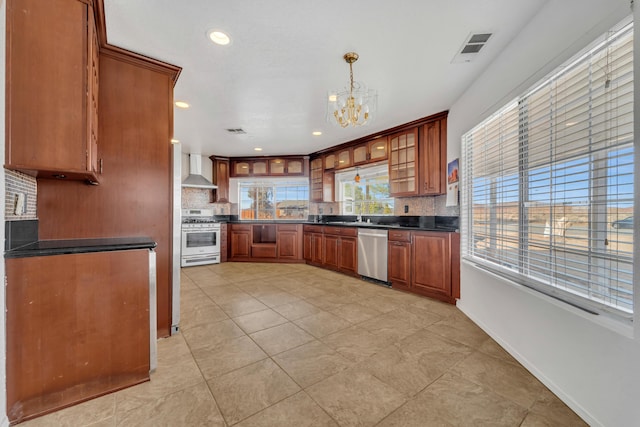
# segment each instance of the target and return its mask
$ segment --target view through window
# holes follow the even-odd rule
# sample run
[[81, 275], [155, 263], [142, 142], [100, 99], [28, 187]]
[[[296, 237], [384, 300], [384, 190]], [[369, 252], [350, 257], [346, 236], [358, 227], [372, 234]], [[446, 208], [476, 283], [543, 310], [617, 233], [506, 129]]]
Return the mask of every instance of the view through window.
[[239, 183], [239, 202], [240, 219], [247, 220], [307, 220], [309, 207], [309, 186], [307, 181], [289, 181], [285, 182], [275, 181], [260, 182], [254, 181], [244, 181]]
[[[369, 167], [360, 168], [356, 171], [353, 170], [336, 174], [336, 180], [338, 184], [338, 200], [342, 201], [342, 206], [341, 210], [343, 215], [392, 215], [394, 210], [394, 199], [389, 196], [389, 182], [388, 167], [387, 164]], [[355, 178], [356, 173], [360, 176], [360, 181], [356, 183]]]
[[634, 204], [633, 171], [633, 29], [630, 23], [617, 30], [609, 32], [588, 51], [572, 59], [551, 76], [463, 136], [463, 241], [462, 250], [466, 258], [517, 281], [591, 310], [612, 312], [627, 317], [633, 312], [633, 210]]

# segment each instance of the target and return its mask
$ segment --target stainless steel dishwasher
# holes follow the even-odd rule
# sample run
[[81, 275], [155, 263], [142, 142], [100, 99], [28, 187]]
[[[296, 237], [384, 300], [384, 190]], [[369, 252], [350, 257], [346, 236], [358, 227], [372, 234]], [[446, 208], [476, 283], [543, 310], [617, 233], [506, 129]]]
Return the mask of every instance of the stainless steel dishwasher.
[[374, 279], [388, 285], [387, 274], [387, 251], [388, 231], [379, 229], [358, 228], [358, 274], [365, 278], [369, 278]]

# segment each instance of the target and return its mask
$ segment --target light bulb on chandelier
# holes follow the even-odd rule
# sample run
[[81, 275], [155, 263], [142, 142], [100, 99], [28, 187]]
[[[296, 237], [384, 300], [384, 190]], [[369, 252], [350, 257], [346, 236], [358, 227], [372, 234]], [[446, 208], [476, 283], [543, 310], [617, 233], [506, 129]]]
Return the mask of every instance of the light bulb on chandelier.
[[349, 86], [341, 91], [329, 91], [327, 111], [327, 119], [332, 122], [337, 124], [344, 128], [351, 126], [360, 126], [370, 122], [375, 114], [377, 107], [377, 95], [376, 91], [368, 89], [365, 85], [360, 82], [354, 81], [353, 74], [353, 63], [357, 61], [360, 56], [354, 52], [347, 52], [343, 58], [349, 64], [350, 72], [350, 79]]

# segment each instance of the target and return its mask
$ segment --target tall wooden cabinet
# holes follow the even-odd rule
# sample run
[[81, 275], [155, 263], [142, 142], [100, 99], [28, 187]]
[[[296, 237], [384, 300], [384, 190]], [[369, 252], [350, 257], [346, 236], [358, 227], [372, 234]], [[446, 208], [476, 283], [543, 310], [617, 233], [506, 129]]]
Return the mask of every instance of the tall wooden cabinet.
[[7, 96], [6, 130], [7, 134], [5, 167], [16, 170], [41, 178], [88, 180], [94, 183], [98, 181], [99, 165], [97, 149], [98, 139], [98, 89], [99, 85], [98, 56], [98, 46], [93, 8], [86, 1], [74, 0], [7, 0], [7, 71], [6, 78]]
[[390, 194], [393, 196], [409, 196], [418, 195], [418, 128], [413, 128], [406, 131], [400, 132], [389, 136], [389, 176]]
[[222, 203], [229, 203], [229, 178], [230, 174], [229, 165], [229, 159], [213, 156], [211, 156], [212, 164], [212, 183], [218, 187], [213, 192], [213, 202]]
[[446, 117], [439, 120], [433, 121], [424, 125], [421, 130], [421, 135], [419, 147], [421, 187], [419, 192], [424, 195], [437, 195], [446, 193], [446, 155]]
[[104, 167], [99, 186], [88, 186], [82, 183], [48, 179], [38, 180], [38, 199], [39, 235], [41, 239], [56, 239], [137, 236], [148, 236], [157, 242], [157, 320], [158, 337], [170, 335], [171, 319], [172, 271], [172, 171], [170, 139], [173, 133], [173, 87], [179, 71], [178, 67], [155, 61], [109, 46], [100, 46], [100, 63], [99, 138]]

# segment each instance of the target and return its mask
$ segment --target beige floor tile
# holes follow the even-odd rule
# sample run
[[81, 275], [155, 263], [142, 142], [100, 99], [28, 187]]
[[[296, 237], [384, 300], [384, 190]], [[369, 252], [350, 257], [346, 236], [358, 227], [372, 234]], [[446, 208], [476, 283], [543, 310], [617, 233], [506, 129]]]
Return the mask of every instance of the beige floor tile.
[[294, 323], [317, 338], [321, 338], [322, 337], [346, 328], [352, 326], [351, 323], [335, 315], [325, 311], [321, 311], [320, 313], [316, 314], [296, 320], [292, 323]]
[[441, 317], [433, 313], [421, 308], [409, 305], [403, 307], [390, 313], [397, 317], [408, 321], [417, 326], [423, 327], [427, 327], [441, 320]]
[[314, 340], [314, 337], [292, 323], [287, 323], [251, 334], [250, 337], [265, 351], [270, 355], [274, 355], [301, 345]]
[[252, 333], [288, 322], [288, 320], [271, 309], [269, 309], [237, 317], [232, 320], [247, 333]]
[[391, 412], [400, 406], [406, 401], [402, 394], [363, 370], [357, 369], [348, 369], [330, 377], [325, 380], [310, 387], [306, 390], [313, 400], [317, 403], [334, 419], [342, 426], [373, 426]]
[[445, 374], [406, 404], [383, 420], [378, 426], [383, 427], [480, 426], [503, 426], [518, 427], [526, 414], [526, 409], [514, 403], [507, 401], [500, 396], [481, 386], [457, 376]]
[[347, 303], [347, 301], [342, 301], [336, 297], [333, 293], [329, 292], [324, 292], [322, 295], [306, 298], [306, 301], [326, 311], [335, 309]]
[[294, 381], [303, 388], [305, 388], [351, 366], [354, 363], [346, 359], [326, 345], [318, 341], [313, 341], [298, 347], [287, 351], [273, 357], [274, 361], [291, 376]]
[[20, 426], [29, 427], [49, 427], [53, 426], [60, 427], [71, 427], [84, 426], [101, 422], [109, 422], [115, 414], [116, 406], [115, 394], [111, 394], [93, 399], [78, 405], [67, 408], [19, 424]]
[[190, 356], [168, 366], [159, 366], [155, 373], [151, 374], [151, 380], [142, 384], [119, 391], [115, 393], [116, 401], [116, 411], [119, 413], [128, 411], [153, 402], [165, 396], [195, 385], [204, 381], [201, 373], [193, 358]]
[[419, 331], [423, 327], [415, 322], [411, 322], [394, 312], [390, 312], [373, 318], [358, 325], [375, 335], [378, 335], [389, 339], [393, 341], [398, 341], [410, 335]]
[[116, 416], [112, 416], [112, 417], [99, 421], [95, 423], [88, 424], [86, 427], [115, 427], [116, 425]]
[[[359, 304], [375, 309], [381, 312], [386, 313], [402, 307], [402, 305], [385, 296], [375, 296], [359, 301]], [[389, 292], [393, 292], [392, 290], [388, 290]]]
[[524, 368], [484, 354], [480, 352], [475, 352], [452, 368], [451, 372], [482, 386], [526, 408], [531, 406], [544, 389], [543, 385]]
[[454, 365], [465, 358], [473, 351], [469, 348], [454, 342], [445, 340], [426, 331], [420, 331], [396, 344], [382, 350], [365, 361], [360, 365], [374, 376], [401, 392], [408, 397], [414, 396], [443, 374]]
[[222, 310], [231, 317], [236, 317], [267, 309], [268, 307], [255, 298], [249, 296], [247, 297], [243, 297], [235, 298], [218, 303]]
[[216, 426], [225, 427], [225, 423], [205, 382], [159, 398], [154, 401], [127, 412], [119, 412], [116, 417], [118, 426], [154, 427], [159, 426]]
[[209, 323], [214, 323], [222, 320], [229, 319], [225, 312], [216, 305], [212, 303], [196, 309], [181, 311], [180, 327], [183, 331], [198, 325]]
[[479, 348], [489, 337], [485, 332], [468, 319], [461, 317], [465, 315], [452, 314], [452, 315], [427, 327], [427, 329], [442, 336], [459, 342], [474, 348]]
[[443, 318], [449, 317], [460, 310], [454, 305], [434, 300], [424, 297], [419, 297], [410, 303], [410, 305], [424, 309], [437, 315]]
[[209, 287], [203, 287], [202, 292], [206, 294], [211, 300], [217, 304], [237, 298], [244, 297], [251, 297], [246, 292], [236, 286], [232, 284], [226, 284], [221, 286]]
[[290, 293], [301, 298], [307, 298], [318, 297], [326, 294], [322, 287], [317, 285], [311, 285], [304, 281], [304, 285], [296, 288], [288, 289], [286, 291]]
[[270, 293], [266, 295], [258, 296], [256, 298], [266, 305], [270, 307], [276, 307], [287, 304], [297, 301], [301, 299], [300, 297], [281, 290], [278, 291], [280, 292]]
[[210, 388], [227, 423], [231, 425], [240, 421], [301, 390], [271, 359], [267, 359], [229, 373], [209, 382]]
[[304, 391], [302, 391], [266, 409], [235, 425], [237, 427], [339, 427]]
[[187, 330], [183, 331], [183, 335], [192, 350], [209, 347], [216, 346], [225, 341], [245, 335], [244, 332], [230, 319], [212, 323], [198, 325]]
[[234, 370], [248, 365], [268, 357], [266, 353], [247, 336], [242, 336], [224, 342], [212, 347], [206, 347], [194, 350], [193, 355], [202, 373], [207, 380], [227, 373]]
[[[545, 388], [538, 397], [530, 410], [530, 413], [526, 420], [524, 425], [534, 425], [533, 420], [539, 418], [531, 415], [536, 415], [542, 417], [557, 425], [576, 427], [588, 426], [585, 422], [555, 395], [552, 392]], [[532, 416], [528, 423], [526, 422], [530, 415]], [[551, 423], [547, 425], [555, 425]]]
[[485, 354], [498, 358], [511, 363], [519, 365], [519, 362], [514, 358], [496, 342], [492, 339], [489, 338], [478, 347], [478, 350]]
[[373, 334], [364, 329], [357, 326], [354, 326], [323, 337], [321, 341], [348, 359], [355, 362], [360, 362], [373, 355], [392, 344], [393, 340], [389, 338]]
[[277, 312], [289, 320], [295, 320], [315, 314], [320, 313], [322, 310], [318, 307], [303, 300], [297, 300], [297, 301], [287, 304], [276, 307], [273, 310]]
[[381, 312], [373, 308], [364, 306], [360, 304], [356, 303], [343, 305], [331, 311], [334, 314], [348, 321], [353, 324], [357, 324], [372, 318], [381, 314]]

